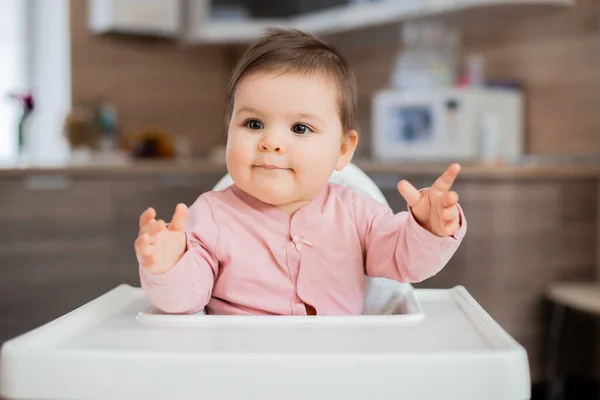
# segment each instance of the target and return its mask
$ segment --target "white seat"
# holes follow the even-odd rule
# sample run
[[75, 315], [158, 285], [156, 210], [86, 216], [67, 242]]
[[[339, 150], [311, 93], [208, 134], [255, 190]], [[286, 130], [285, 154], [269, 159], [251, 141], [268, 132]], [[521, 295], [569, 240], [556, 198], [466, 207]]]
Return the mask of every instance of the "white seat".
[[[401, 283], [391, 280], [383, 278], [373, 278], [365, 276], [365, 303], [363, 313], [367, 315], [376, 314], [386, 314], [393, 313], [400, 305], [404, 300], [404, 293], [413, 290], [413, 286], [408, 283]], [[384, 204], [389, 205], [384, 195], [370, 177], [354, 164], [350, 163], [341, 171], [335, 171], [328, 182], [349, 186], [361, 193], [363, 193]], [[214, 186], [213, 190], [219, 191], [225, 189], [233, 184], [233, 180], [228, 173]]]

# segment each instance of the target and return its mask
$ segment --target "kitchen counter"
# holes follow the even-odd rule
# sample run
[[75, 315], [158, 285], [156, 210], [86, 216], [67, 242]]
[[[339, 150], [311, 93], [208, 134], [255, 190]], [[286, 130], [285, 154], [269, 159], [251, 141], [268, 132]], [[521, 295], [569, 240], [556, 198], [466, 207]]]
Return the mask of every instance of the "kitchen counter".
[[[226, 173], [225, 163], [206, 160], [198, 160], [187, 162], [182, 162], [166, 160], [152, 160], [150, 161], [136, 161], [119, 164], [74, 165], [13, 167], [0, 165], [0, 177], [40, 174], [98, 175], [134, 175], [188, 173]], [[493, 165], [477, 164], [463, 164], [460, 179], [596, 179], [600, 177], [600, 162], [596, 163], [566, 163], [554, 164], [548, 163], [512, 165], [508, 164]], [[441, 174], [449, 164], [438, 163], [396, 163], [362, 160], [358, 160], [354, 163], [368, 174], [375, 174], [379, 173], [429, 177]]]

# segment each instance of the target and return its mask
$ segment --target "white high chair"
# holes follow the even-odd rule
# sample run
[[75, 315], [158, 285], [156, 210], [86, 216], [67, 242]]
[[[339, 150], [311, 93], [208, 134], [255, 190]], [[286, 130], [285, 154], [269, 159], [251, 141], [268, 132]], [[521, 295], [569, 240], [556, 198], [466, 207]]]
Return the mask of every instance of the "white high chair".
[[[477, 303], [462, 286], [446, 290], [412, 289], [411, 285], [380, 279], [370, 279], [364, 316], [242, 316], [168, 315], [157, 313], [149, 304], [141, 289], [123, 285], [56, 320], [5, 343], [0, 351], [0, 398], [29, 400], [172, 399], [312, 399], [377, 400], [396, 399], [524, 400], [530, 398], [530, 379], [526, 352]], [[371, 180], [352, 164], [331, 180], [347, 183], [383, 202], [385, 198]], [[227, 175], [216, 185], [217, 190], [232, 183]]]

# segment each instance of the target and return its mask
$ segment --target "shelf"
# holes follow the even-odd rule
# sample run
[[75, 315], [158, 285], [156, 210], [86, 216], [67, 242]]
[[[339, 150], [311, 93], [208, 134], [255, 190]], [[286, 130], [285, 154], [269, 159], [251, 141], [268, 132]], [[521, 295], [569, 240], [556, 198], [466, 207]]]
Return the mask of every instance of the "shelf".
[[[176, 178], [168, 174], [199, 176], [203, 174], [214, 174], [220, 178], [226, 173], [226, 166], [224, 162], [218, 162], [202, 159], [189, 162], [181, 162], [166, 160], [133, 161], [125, 165], [69, 165], [46, 167], [33, 166], [22, 168], [0, 167], [0, 179], [17, 179], [34, 174], [52, 175], [57, 174], [66, 174], [70, 176], [97, 177], [105, 179], [119, 177], [128, 178], [142, 175], [157, 176], [166, 176], [171, 183]], [[575, 161], [571, 163], [527, 163], [515, 165], [462, 164], [461, 179], [528, 179], [551, 180], [563, 179], [588, 180], [596, 180], [600, 178], [600, 160], [593, 162], [583, 163]], [[448, 163], [417, 163], [385, 162], [357, 159], [352, 162], [367, 174], [389, 174], [434, 177], [438, 176], [448, 167]]]
[[[481, 11], [511, 8], [517, 14], [528, 8], [536, 9], [568, 7], [575, 5], [575, 0], [401, 0], [383, 0], [373, 3], [361, 3], [335, 7], [326, 10], [306, 14], [286, 20], [223, 21], [193, 22], [196, 27], [186, 40], [195, 43], [209, 43], [238, 44], [251, 42], [263, 34], [268, 27], [276, 26], [300, 29], [322, 36], [337, 34], [392, 24], [410, 20], [441, 17]], [[202, 15], [209, 15], [205, 11]]]
[[377, 26], [406, 20], [423, 16], [427, 14], [428, 4], [433, 0], [407, 0], [403, 1], [383, 0], [378, 3], [362, 3], [345, 6], [334, 7], [327, 10], [304, 15], [293, 19], [289, 22], [292, 27], [304, 30], [318, 34], [330, 34]]
[[268, 28], [277, 27], [289, 27], [289, 24], [283, 20], [256, 20], [246, 22], [234, 21], [212, 22], [205, 23], [201, 28], [186, 38], [186, 41], [192, 43], [215, 44], [246, 44], [260, 37]]

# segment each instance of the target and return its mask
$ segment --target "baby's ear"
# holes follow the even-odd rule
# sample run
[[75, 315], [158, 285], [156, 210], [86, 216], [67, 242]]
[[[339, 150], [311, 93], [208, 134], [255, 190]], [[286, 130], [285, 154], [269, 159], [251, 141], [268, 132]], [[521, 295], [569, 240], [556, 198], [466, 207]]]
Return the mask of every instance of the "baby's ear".
[[340, 151], [340, 155], [336, 164], [335, 169], [338, 171], [342, 170], [351, 161], [357, 146], [358, 142], [358, 132], [355, 130], [349, 130], [343, 137]]

